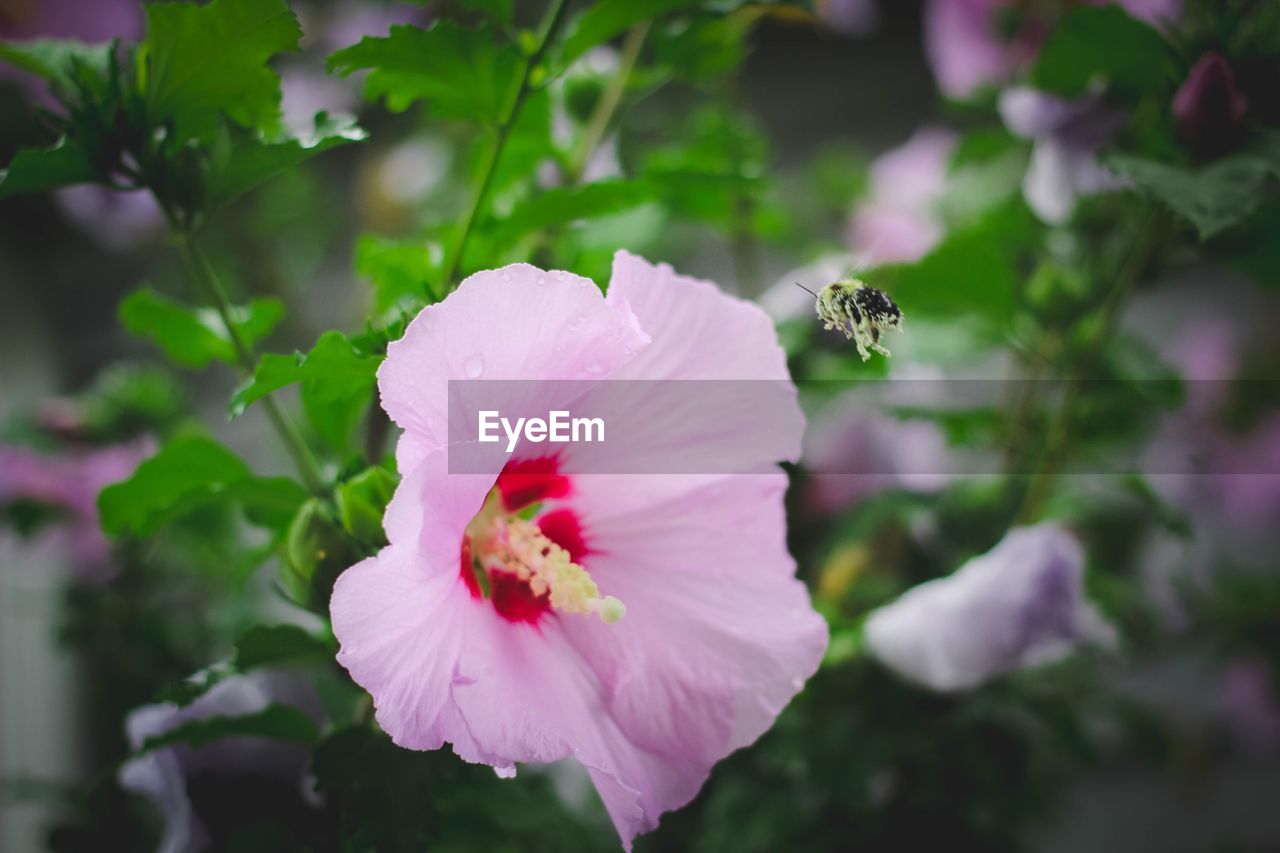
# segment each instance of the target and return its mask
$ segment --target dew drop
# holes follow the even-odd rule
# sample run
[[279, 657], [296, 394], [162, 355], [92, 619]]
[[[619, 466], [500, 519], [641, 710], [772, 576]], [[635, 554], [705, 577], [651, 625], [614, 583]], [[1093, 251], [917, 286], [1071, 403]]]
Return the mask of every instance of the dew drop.
[[473, 354], [465, 360], [464, 368], [467, 378], [472, 379], [477, 379], [484, 373], [484, 362], [482, 356], [478, 354]]
[[504, 282], [511, 282], [511, 275], [509, 271], [503, 270], [500, 274], [500, 279]]

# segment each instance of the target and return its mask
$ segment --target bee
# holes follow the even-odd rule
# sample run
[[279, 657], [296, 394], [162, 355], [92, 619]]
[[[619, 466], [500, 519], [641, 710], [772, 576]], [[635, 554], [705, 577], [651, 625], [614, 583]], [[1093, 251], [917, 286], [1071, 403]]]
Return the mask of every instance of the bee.
[[882, 291], [854, 278], [847, 278], [825, 285], [818, 294], [796, 282], [798, 286], [815, 296], [817, 317], [824, 323], [825, 330], [840, 329], [847, 338], [854, 341], [858, 352], [864, 362], [870, 358], [869, 349], [887, 356], [892, 354], [880, 344], [881, 332], [902, 329], [902, 313], [899, 307]]

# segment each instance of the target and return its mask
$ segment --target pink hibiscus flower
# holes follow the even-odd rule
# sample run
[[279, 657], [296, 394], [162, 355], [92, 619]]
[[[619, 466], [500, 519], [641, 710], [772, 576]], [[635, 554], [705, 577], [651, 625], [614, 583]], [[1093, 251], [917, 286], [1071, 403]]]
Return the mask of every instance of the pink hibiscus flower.
[[[803, 421], [797, 408], [789, 429], [761, 431], [750, 474], [591, 474], [573, 453], [518, 450], [500, 473], [448, 474], [448, 383], [450, 379], [615, 380], [757, 379], [790, 382], [772, 324], [758, 306], [726, 296], [714, 286], [619, 252], [606, 298], [590, 280], [519, 264], [471, 276], [442, 304], [426, 308], [392, 347], [378, 377], [384, 408], [405, 431], [396, 450], [403, 478], [385, 518], [389, 547], [345, 572], [335, 586], [331, 611], [341, 662], [374, 699], [378, 722], [401, 747], [435, 750], [448, 741], [459, 756], [513, 775], [516, 762], [554, 762], [571, 756], [586, 767], [625, 845], [696, 794], [715, 762], [760, 736], [818, 666], [828, 637], [785, 547], [784, 476], [773, 463], [798, 458]], [[616, 418], [654, 424], [649, 452], [716, 454], [721, 444], [752, 428], [695, 411], [684, 418], [650, 405], [656, 383], [641, 382]], [[555, 409], [557, 384], [508, 383], [511, 413]]]

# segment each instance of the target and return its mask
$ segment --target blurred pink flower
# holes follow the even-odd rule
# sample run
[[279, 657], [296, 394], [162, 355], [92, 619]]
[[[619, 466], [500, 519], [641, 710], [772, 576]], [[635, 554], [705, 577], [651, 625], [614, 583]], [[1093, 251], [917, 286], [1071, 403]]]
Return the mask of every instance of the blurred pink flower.
[[906, 143], [878, 157], [871, 165], [868, 197], [855, 209], [849, 228], [848, 241], [852, 250], [867, 264], [916, 261], [936, 245], [942, 234], [942, 224], [934, 209], [945, 188], [950, 158], [955, 145], [955, 135], [948, 130], [932, 127], [918, 129]]
[[[143, 8], [139, 0], [0, 0], [0, 40], [23, 41], [44, 38], [69, 39], [92, 43], [108, 42], [117, 38], [127, 42], [137, 41], [142, 35], [144, 26]], [[12, 81], [43, 107], [52, 108], [57, 105], [43, 81], [34, 75], [0, 61], [0, 83]]]
[[969, 560], [951, 575], [917, 585], [892, 603], [873, 612], [865, 624], [865, 639], [871, 654], [903, 678], [936, 691], [966, 690], [1011, 671], [1058, 660], [1082, 642], [1112, 643], [1115, 631], [1085, 598], [1083, 583], [1084, 554], [1077, 540], [1063, 528], [1047, 523], [1010, 531], [991, 551]]
[[129, 443], [88, 450], [42, 455], [26, 448], [0, 445], [0, 506], [22, 501], [42, 505], [62, 512], [65, 517], [59, 520], [55, 529], [68, 547], [77, 572], [83, 581], [106, 580], [114, 568], [109, 564], [110, 545], [100, 530], [96, 503], [98, 493], [107, 486], [128, 478], [140, 462], [154, 452], [154, 442], [147, 437]]
[[883, 415], [858, 395], [853, 394], [835, 403], [815, 419], [806, 439], [802, 463], [811, 477], [808, 497], [814, 508], [826, 513], [839, 512], [858, 502], [881, 492], [898, 489], [924, 493], [942, 490], [952, 479], [951, 457], [945, 437], [936, 423], [920, 420], [900, 420]]
[[1190, 516], [1198, 536], [1250, 563], [1269, 553], [1276, 540], [1273, 519], [1280, 515], [1280, 412], [1266, 415], [1243, 431], [1229, 429], [1222, 421], [1222, 411], [1241, 363], [1240, 342], [1246, 330], [1225, 316], [1205, 316], [1196, 305], [1186, 324], [1166, 336], [1161, 356], [1177, 369], [1186, 386], [1184, 405], [1165, 421], [1144, 452], [1141, 465], [1160, 494]]
[[[928, 0], [925, 10], [924, 33], [926, 54], [940, 89], [947, 97], [962, 99], [971, 97], [984, 88], [1001, 86], [1035, 57], [1046, 35], [1046, 22], [1019, 12], [1013, 0]], [[1122, 0], [1118, 4], [1131, 15], [1154, 25], [1168, 25], [1180, 12], [1181, 0]], [[1001, 18], [1021, 14], [1014, 32], [1005, 32], [1008, 22]], [[1108, 5], [1109, 0], [1093, 0], [1093, 5]]]
[[1271, 672], [1264, 661], [1252, 658], [1240, 658], [1230, 663], [1223, 674], [1219, 697], [1220, 708], [1244, 748], [1251, 752], [1260, 753], [1268, 752], [1280, 744], [1280, 706], [1277, 702], [1277, 693]]
[[947, 97], [963, 99], [972, 96], [982, 87], [1001, 84], [1010, 76], [1020, 61], [1025, 61], [1034, 52], [1035, 46], [1022, 40], [1006, 41], [997, 34], [997, 14], [1008, 4], [1002, 0], [928, 0], [925, 8], [924, 33], [926, 54], [940, 89]]
[[14, 40], [41, 38], [73, 39], [93, 43], [110, 41], [117, 38], [127, 41], [136, 41], [143, 33], [143, 4], [137, 0], [8, 0], [0, 5], [0, 36]]
[[1033, 211], [1048, 224], [1062, 224], [1069, 218], [1079, 197], [1122, 187], [1125, 181], [1099, 165], [1097, 154], [1126, 120], [1124, 113], [1107, 105], [1100, 92], [1076, 99], [1063, 99], [1024, 86], [1004, 90], [999, 103], [1001, 115], [1010, 133], [1034, 141], [1032, 157], [1023, 182], [1024, 197]]
[[371, 3], [364, 0], [339, 0], [331, 3], [306, 2], [293, 4], [304, 34], [301, 43], [302, 49], [325, 54], [355, 44], [365, 37], [385, 37], [393, 25], [402, 24], [426, 25], [432, 16], [428, 9], [400, 3]]
[[125, 252], [156, 240], [163, 235], [166, 225], [162, 211], [150, 192], [140, 190], [125, 192], [94, 184], [81, 184], [57, 190], [54, 194], [54, 201], [70, 223], [100, 247], [110, 252]]
[[818, 18], [833, 30], [843, 35], [853, 37], [864, 36], [873, 32], [879, 24], [878, 0], [817, 0], [815, 6]]
[[[297, 787], [301, 794], [311, 755], [304, 746], [276, 739], [240, 736], [217, 740], [198, 748], [179, 743], [150, 750], [126, 762], [117, 773], [123, 788], [147, 798], [160, 813], [163, 828], [158, 850], [162, 853], [191, 853], [209, 848], [211, 841], [188, 794], [187, 780], [204, 775], [238, 778], [264, 777]], [[130, 747], [139, 751], [147, 741], [187, 724], [216, 717], [239, 716], [260, 712], [273, 704], [292, 705], [307, 713], [319, 725], [323, 718], [319, 699], [311, 685], [297, 674], [264, 670], [228, 677], [183, 708], [169, 702], [145, 706], [130, 712], [125, 724]]]
[[[611, 475], [577, 471], [572, 454], [531, 456], [522, 447], [499, 474], [449, 474], [448, 382], [463, 379], [583, 380], [754, 379], [790, 382], [771, 320], [755, 305], [728, 297], [716, 287], [619, 251], [606, 299], [590, 280], [519, 264], [473, 275], [442, 303], [425, 309], [390, 349], [378, 377], [384, 407], [404, 431], [396, 451], [403, 478], [384, 519], [390, 546], [340, 576], [330, 606], [341, 662], [374, 699], [378, 722], [401, 747], [435, 750], [448, 741], [459, 756], [513, 775], [517, 762], [550, 762], [572, 757], [586, 767], [625, 845], [696, 795], [714, 763], [763, 733], [818, 666], [828, 637], [785, 548], [784, 477], [774, 463], [798, 457], [802, 419], [797, 408], [787, 431], [760, 433], [748, 475]], [[662, 411], [640, 390], [622, 419], [652, 425], [653, 453], [713, 453], [745, 430], [741, 424]], [[510, 383], [504, 414], [564, 407], [565, 401], [547, 398], [542, 382]], [[625, 388], [645, 388], [647, 383], [610, 383]]]
[[282, 110], [285, 125], [295, 136], [305, 136], [314, 130], [316, 113], [324, 112], [331, 115], [354, 111], [359, 104], [359, 94], [357, 86], [350, 78], [332, 76], [321, 71], [299, 66], [290, 66], [281, 71]]

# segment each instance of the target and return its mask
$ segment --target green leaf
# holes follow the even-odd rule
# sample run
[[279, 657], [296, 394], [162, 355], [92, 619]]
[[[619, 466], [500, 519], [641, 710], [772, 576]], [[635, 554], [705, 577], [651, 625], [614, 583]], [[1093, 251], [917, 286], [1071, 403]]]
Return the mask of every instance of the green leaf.
[[622, 179], [601, 181], [577, 187], [561, 187], [543, 191], [518, 204], [510, 215], [496, 224], [493, 240], [500, 244], [513, 242], [538, 229], [571, 224], [576, 221], [608, 215], [636, 207], [652, 199], [656, 192], [648, 182]]
[[36, 39], [22, 42], [0, 42], [0, 60], [37, 75], [51, 82], [70, 88], [76, 67], [82, 67], [99, 77], [105, 75], [109, 66], [114, 43], [89, 44], [73, 40], [55, 39]]
[[373, 293], [371, 314], [376, 318], [405, 303], [413, 310], [428, 302], [436, 301], [428, 283], [438, 274], [441, 257], [438, 247], [434, 247], [421, 240], [397, 240], [372, 234], [364, 234], [356, 243], [354, 264], [356, 275], [371, 282]]
[[331, 661], [336, 651], [329, 642], [295, 625], [259, 625], [250, 629], [237, 640], [235, 647], [234, 666], [238, 671], [243, 672], [264, 666]]
[[954, 321], [963, 314], [980, 321], [986, 334], [1002, 332], [1013, 316], [1018, 278], [1015, 262], [1018, 254], [1029, 242], [1033, 222], [1025, 207], [1018, 201], [997, 208], [972, 225], [952, 231], [936, 248], [915, 264], [883, 266], [866, 277], [874, 284], [886, 288], [902, 308], [908, 324], [913, 313], [939, 317]]
[[432, 112], [438, 116], [496, 124], [504, 118], [522, 61], [515, 50], [499, 42], [489, 29], [469, 29], [449, 21], [440, 21], [429, 30], [407, 25], [393, 26], [387, 37], [366, 37], [357, 44], [334, 53], [328, 59], [328, 69], [347, 75], [359, 70], [369, 69], [364, 88], [364, 97], [372, 102], [384, 97], [389, 109], [399, 113], [418, 101], [427, 101]]
[[281, 128], [280, 79], [267, 63], [275, 53], [296, 50], [301, 31], [285, 0], [214, 0], [202, 6], [192, 3], [152, 3], [146, 6], [147, 36], [140, 52], [145, 59], [144, 88], [148, 115], [155, 121], [174, 120], [181, 138], [197, 137], [208, 141], [223, 114], [242, 126], [272, 135]]
[[197, 495], [209, 495], [250, 474], [248, 466], [232, 452], [213, 440], [197, 436], [185, 436], [170, 441], [154, 456], [143, 462], [129, 479], [106, 488], [99, 495], [98, 503], [102, 527], [109, 534], [118, 535], [126, 532], [146, 537], [165, 524], [167, 513], [178, 504]]
[[309, 354], [296, 353], [292, 356], [269, 354], [262, 357], [251, 380], [235, 392], [230, 407], [232, 417], [238, 416], [251, 404], [267, 394], [299, 382], [314, 383], [313, 398], [323, 401], [335, 401], [371, 392], [380, 359], [359, 353], [345, 336], [336, 331], [328, 331], [320, 337]]
[[42, 192], [68, 185], [95, 181], [99, 179], [98, 172], [85, 152], [75, 142], [65, 139], [50, 149], [21, 149], [11, 162], [7, 170], [0, 170], [0, 199], [27, 193]]
[[1037, 88], [1068, 95], [1083, 95], [1100, 77], [1119, 89], [1138, 95], [1148, 94], [1171, 82], [1175, 72], [1172, 52], [1159, 33], [1152, 27], [1131, 17], [1118, 5], [1092, 6], [1080, 5], [1075, 7], [1053, 31], [1040, 53], [1031, 71], [1030, 83]]
[[210, 178], [210, 190], [214, 207], [225, 205], [267, 180], [285, 171], [293, 169], [319, 154], [337, 146], [366, 139], [368, 135], [351, 116], [321, 113], [316, 116], [313, 130], [301, 136], [272, 142], [252, 140], [239, 141], [227, 147], [215, 160]]
[[1280, 197], [1269, 200], [1253, 217], [1248, 224], [1240, 229], [1237, 238], [1220, 247], [1224, 261], [1252, 277], [1258, 284], [1273, 288], [1280, 287]]
[[215, 741], [231, 737], [254, 737], [297, 742], [310, 745], [319, 741], [320, 732], [316, 724], [308, 714], [293, 705], [272, 704], [260, 711], [243, 715], [211, 717], [188, 722], [160, 735], [147, 739], [139, 752], [143, 753], [166, 746], [179, 743], [198, 748]]
[[[218, 315], [211, 309], [196, 309], [162, 295], [146, 286], [133, 292], [122, 301], [118, 310], [119, 318], [129, 332], [152, 342], [176, 362], [184, 366], [201, 369], [214, 360], [230, 364], [237, 360], [236, 350]], [[279, 300], [271, 298], [252, 299], [249, 305], [232, 309], [232, 319], [240, 336], [248, 346], [252, 346], [270, 333], [284, 316], [284, 306]]]
[[636, 24], [661, 17], [672, 12], [695, 8], [699, 5], [699, 0], [647, 0], [641, 3], [634, 0], [600, 0], [589, 6], [569, 24], [562, 44], [560, 63], [565, 67], [594, 47], [612, 39]]
[[1246, 220], [1264, 201], [1266, 185], [1270, 177], [1280, 174], [1280, 162], [1257, 151], [1248, 151], [1221, 159], [1199, 170], [1194, 170], [1138, 157], [1118, 155], [1109, 158], [1107, 163], [1114, 171], [1131, 178], [1149, 195], [1161, 201], [1192, 223], [1197, 229], [1201, 240], [1206, 240]]
[[300, 506], [307, 499], [307, 493], [297, 482], [287, 477], [270, 477], [252, 476], [240, 479], [227, 485], [220, 497], [237, 503], [243, 510], [246, 518], [255, 526], [274, 531], [282, 535]]
[[306, 497], [305, 491], [293, 481], [280, 477], [256, 477], [239, 457], [214, 440], [197, 435], [182, 435], [170, 441], [154, 456], [143, 462], [129, 479], [106, 488], [99, 494], [98, 505], [102, 529], [109, 534], [145, 537], [153, 534], [172, 521], [193, 510], [217, 501], [234, 502], [243, 506], [251, 522], [281, 531]]
[[346, 531], [362, 542], [378, 545], [385, 544], [385, 535], [383, 527], [383, 516], [397, 485], [397, 478], [384, 468], [374, 466], [337, 486], [335, 495], [340, 522]]

